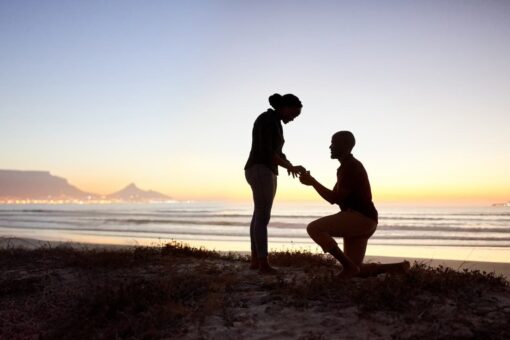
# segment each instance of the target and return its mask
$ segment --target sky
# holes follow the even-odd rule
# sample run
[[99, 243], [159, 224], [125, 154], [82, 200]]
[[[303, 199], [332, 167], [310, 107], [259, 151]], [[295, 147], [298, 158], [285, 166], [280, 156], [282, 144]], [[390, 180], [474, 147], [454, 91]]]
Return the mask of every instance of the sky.
[[[157, 190], [178, 199], [250, 200], [251, 194], [242, 171], [250, 150], [252, 125], [257, 116], [269, 107], [267, 98], [274, 93], [295, 93], [303, 103], [302, 115], [284, 127], [286, 156], [295, 164], [302, 164], [324, 185], [333, 187], [338, 161], [329, 158], [330, 135], [339, 130], [352, 130], [358, 141], [353, 153], [367, 167], [375, 202], [493, 203], [510, 200], [510, 2], [506, 1], [230, 1], [0, 1], [0, 169], [47, 170], [84, 190], [106, 195], [134, 181], [140, 188]], [[281, 170], [277, 200], [319, 200], [317, 195]]]

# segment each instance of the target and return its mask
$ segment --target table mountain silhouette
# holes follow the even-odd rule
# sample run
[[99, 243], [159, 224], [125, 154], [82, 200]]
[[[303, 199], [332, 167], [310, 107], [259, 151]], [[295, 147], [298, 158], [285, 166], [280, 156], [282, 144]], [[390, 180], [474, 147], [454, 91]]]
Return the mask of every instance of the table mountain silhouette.
[[83, 191], [72, 185], [64, 178], [52, 175], [47, 171], [30, 171], [8, 170], [0, 170], [0, 197], [16, 199], [78, 199], [82, 200], [95, 198], [99, 195]]
[[118, 201], [142, 202], [151, 201], [166, 201], [172, 198], [156, 191], [150, 190], [146, 191], [139, 188], [133, 183], [118, 191], [109, 195], [101, 195], [83, 191], [70, 184], [67, 179], [53, 175], [47, 171], [0, 170], [0, 199], [29, 200], [79, 200], [83, 201], [104, 199]]
[[138, 188], [133, 182], [124, 188], [116, 192], [106, 196], [109, 199], [115, 200], [130, 201], [139, 201], [162, 200], [168, 200], [172, 198], [156, 191], [150, 190], [146, 191]]

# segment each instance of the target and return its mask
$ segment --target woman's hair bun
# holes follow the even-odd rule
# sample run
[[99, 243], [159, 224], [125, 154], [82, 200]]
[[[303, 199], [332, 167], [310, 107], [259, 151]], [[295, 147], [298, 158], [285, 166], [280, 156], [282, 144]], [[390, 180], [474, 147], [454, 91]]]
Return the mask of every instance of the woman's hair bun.
[[271, 106], [275, 109], [280, 108], [282, 104], [282, 100], [283, 98], [281, 94], [275, 93], [269, 97], [269, 102]]
[[282, 107], [297, 107], [301, 108], [302, 104], [298, 97], [292, 94], [287, 94], [283, 95], [283, 96], [277, 93], [275, 93], [269, 97], [269, 102], [272, 107], [276, 110]]

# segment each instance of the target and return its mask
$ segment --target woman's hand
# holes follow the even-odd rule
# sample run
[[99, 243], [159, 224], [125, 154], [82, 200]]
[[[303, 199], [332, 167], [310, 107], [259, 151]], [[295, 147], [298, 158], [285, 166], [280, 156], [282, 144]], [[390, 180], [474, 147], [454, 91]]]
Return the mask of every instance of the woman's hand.
[[301, 183], [305, 185], [313, 185], [313, 184], [315, 180], [311, 175], [309, 171], [305, 171], [307, 172], [302, 173], [299, 178]]
[[292, 175], [293, 179], [294, 178], [306, 172], [306, 170], [303, 166], [297, 165], [299, 166], [293, 166], [287, 169], [289, 175]]

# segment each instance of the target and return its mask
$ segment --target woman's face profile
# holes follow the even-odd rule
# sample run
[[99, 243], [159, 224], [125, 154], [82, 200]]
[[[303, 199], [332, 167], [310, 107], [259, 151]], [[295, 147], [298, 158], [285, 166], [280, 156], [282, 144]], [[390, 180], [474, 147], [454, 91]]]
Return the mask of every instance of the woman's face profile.
[[301, 107], [282, 107], [280, 111], [283, 123], [286, 124], [289, 122], [293, 121], [296, 117], [300, 115], [301, 111]]

